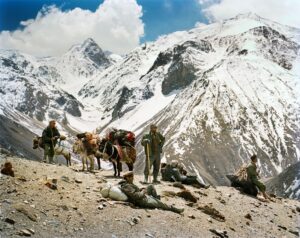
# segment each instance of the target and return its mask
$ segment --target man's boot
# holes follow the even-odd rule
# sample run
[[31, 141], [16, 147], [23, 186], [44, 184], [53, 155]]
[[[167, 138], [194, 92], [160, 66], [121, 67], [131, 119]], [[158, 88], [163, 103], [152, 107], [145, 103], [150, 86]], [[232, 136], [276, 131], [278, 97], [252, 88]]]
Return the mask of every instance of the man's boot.
[[144, 183], [147, 184], [148, 182], [148, 176], [145, 175], [144, 178]]
[[177, 208], [173, 206], [169, 207], [172, 209], [169, 209], [173, 212], [180, 214], [183, 212], [184, 212], [184, 208]]
[[156, 184], [160, 184], [160, 182], [157, 178], [157, 176], [155, 176], [153, 180], [153, 183]]

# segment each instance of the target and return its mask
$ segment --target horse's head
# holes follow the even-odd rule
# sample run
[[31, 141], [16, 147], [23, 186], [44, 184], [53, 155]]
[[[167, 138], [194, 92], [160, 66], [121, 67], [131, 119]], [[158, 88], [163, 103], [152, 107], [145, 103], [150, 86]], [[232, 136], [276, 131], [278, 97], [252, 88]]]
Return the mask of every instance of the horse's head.
[[81, 139], [76, 139], [72, 147], [73, 153], [77, 154], [81, 153], [83, 149], [83, 145]]
[[39, 146], [39, 139], [41, 139], [37, 136], [36, 135], [33, 139], [33, 149], [37, 149]]

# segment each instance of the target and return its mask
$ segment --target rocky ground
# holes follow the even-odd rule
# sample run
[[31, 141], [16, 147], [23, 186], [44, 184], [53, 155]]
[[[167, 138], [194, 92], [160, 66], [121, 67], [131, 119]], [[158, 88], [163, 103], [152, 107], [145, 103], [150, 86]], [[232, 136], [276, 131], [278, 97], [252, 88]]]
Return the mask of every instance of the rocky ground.
[[[102, 198], [100, 190], [107, 182], [118, 183], [120, 179], [112, 177], [113, 171], [98, 171], [94, 174], [80, 171], [80, 164], [71, 167], [52, 165], [22, 159], [8, 155], [0, 154], [0, 165], [7, 160], [11, 162], [15, 171], [15, 177], [0, 175], [0, 238], [21, 236], [42, 237], [154, 237], [299, 237], [300, 221], [300, 201], [278, 198], [274, 198], [274, 202], [264, 202], [258, 199], [241, 194], [238, 190], [230, 187], [221, 187], [205, 189], [199, 189], [186, 186], [193, 196], [188, 201], [181, 197], [182, 190], [169, 183], [164, 182], [156, 187], [164, 202], [185, 208], [184, 214], [180, 215], [167, 211], [142, 209], [110, 200]], [[57, 190], [52, 189], [45, 185], [47, 179], [57, 179]], [[138, 175], [135, 179], [138, 185], [143, 186], [138, 182], [142, 177]]]

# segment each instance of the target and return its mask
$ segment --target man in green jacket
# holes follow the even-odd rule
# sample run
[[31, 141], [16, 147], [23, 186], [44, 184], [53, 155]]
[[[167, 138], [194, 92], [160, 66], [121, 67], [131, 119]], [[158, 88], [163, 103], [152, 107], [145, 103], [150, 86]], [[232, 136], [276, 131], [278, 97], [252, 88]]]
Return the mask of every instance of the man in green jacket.
[[149, 133], [144, 135], [142, 140], [141, 143], [144, 147], [146, 156], [145, 168], [144, 173], [145, 179], [145, 183], [146, 181], [147, 183], [152, 164], [153, 166], [153, 183], [159, 183], [158, 179], [157, 179], [160, 168], [161, 158], [162, 148], [164, 144], [165, 140], [165, 138], [162, 134], [157, 131], [157, 126], [153, 124], [150, 127], [150, 131]]
[[247, 175], [248, 181], [255, 185], [262, 193], [265, 199], [270, 199], [266, 192], [266, 186], [258, 179], [259, 175], [257, 171], [257, 164], [256, 166], [257, 161], [257, 157], [258, 156], [255, 155], [251, 156], [251, 162], [247, 167]]
[[177, 213], [181, 213], [185, 210], [182, 208], [177, 208], [173, 206], [170, 206], [160, 201], [160, 197], [158, 196], [156, 191], [153, 185], [149, 185], [146, 189], [141, 189], [133, 183], [134, 177], [134, 175], [132, 171], [130, 171], [123, 175], [124, 179], [125, 180], [120, 182], [122, 192], [125, 193], [128, 198], [128, 201], [135, 205], [139, 207], [153, 209], [157, 208], [158, 209], [170, 211]]
[[56, 145], [57, 141], [60, 137], [60, 134], [57, 128], [56, 127], [56, 122], [55, 120], [51, 120], [49, 123], [49, 124], [44, 130], [42, 134], [42, 136], [44, 147], [44, 161], [46, 161], [48, 163], [53, 163], [54, 152], [54, 148]]

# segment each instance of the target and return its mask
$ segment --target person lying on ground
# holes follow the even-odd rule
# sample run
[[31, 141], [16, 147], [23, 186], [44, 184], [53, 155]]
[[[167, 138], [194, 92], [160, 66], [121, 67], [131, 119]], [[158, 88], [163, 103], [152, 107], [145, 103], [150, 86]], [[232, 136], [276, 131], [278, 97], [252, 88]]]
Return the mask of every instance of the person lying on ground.
[[124, 179], [124, 180], [120, 182], [122, 192], [126, 194], [128, 198], [129, 203], [130, 202], [136, 206], [144, 208], [155, 209], [155, 208], [163, 210], [171, 211], [177, 213], [181, 213], [185, 210], [182, 208], [177, 208], [173, 206], [170, 206], [160, 201], [159, 197], [153, 185], [149, 185], [146, 189], [141, 189], [133, 183], [134, 177], [134, 175], [132, 171], [130, 171], [123, 175]]
[[177, 160], [173, 160], [172, 159], [171, 164], [162, 164], [161, 172], [162, 176], [162, 180], [166, 181], [175, 182], [180, 182], [183, 184], [192, 185], [196, 187], [205, 188], [207, 188], [206, 189], [210, 187], [210, 185], [206, 185], [196, 176], [187, 175], [187, 171], [183, 168], [183, 166], [179, 164]]

